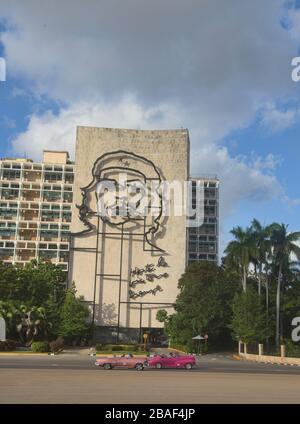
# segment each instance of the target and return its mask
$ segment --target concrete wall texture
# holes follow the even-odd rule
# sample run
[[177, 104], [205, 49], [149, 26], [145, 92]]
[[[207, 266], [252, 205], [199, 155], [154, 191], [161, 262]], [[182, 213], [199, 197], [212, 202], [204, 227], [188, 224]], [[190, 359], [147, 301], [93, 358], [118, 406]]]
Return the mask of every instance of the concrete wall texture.
[[[95, 300], [95, 323], [100, 326], [115, 326], [119, 323], [122, 328], [157, 327], [163, 326], [155, 318], [158, 310], [163, 308], [172, 311], [172, 306], [154, 305], [158, 303], [172, 304], [176, 300], [178, 280], [184, 271], [186, 263], [186, 229], [185, 216], [176, 216], [172, 213], [167, 217], [159, 217], [155, 211], [143, 220], [138, 221], [114, 220], [104, 221], [98, 218], [96, 192], [99, 181], [104, 178], [110, 180], [117, 179], [125, 170], [133, 180], [146, 180], [147, 184], [160, 178], [170, 182], [176, 180], [182, 182], [188, 180], [189, 172], [189, 135], [186, 129], [150, 131], [85, 127], [78, 127], [76, 144], [74, 196], [72, 226], [72, 250], [69, 280], [75, 282], [78, 294], [83, 295], [92, 308]], [[154, 289], [157, 285], [161, 287], [161, 291], [140, 296], [138, 292]], [[168, 266], [158, 266], [159, 257], [163, 257]], [[131, 288], [130, 283], [137, 280], [144, 280]], [[98, 253], [94, 252], [97, 245], [97, 226], [100, 234], [98, 238]], [[131, 271], [137, 268], [144, 271], [140, 274], [135, 274]], [[149, 244], [144, 236], [147, 232]], [[146, 264], [151, 267], [145, 271]], [[141, 315], [141, 306], [138, 302], [143, 302]], [[86, 229], [87, 233], [78, 234]], [[133, 292], [136, 297], [129, 297]], [[151, 274], [163, 277], [157, 278]]]

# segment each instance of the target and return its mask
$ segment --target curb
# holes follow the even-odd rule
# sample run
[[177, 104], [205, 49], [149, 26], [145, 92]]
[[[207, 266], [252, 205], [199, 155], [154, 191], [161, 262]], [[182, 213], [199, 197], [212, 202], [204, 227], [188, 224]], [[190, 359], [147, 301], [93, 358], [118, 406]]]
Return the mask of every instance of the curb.
[[8, 355], [15, 356], [22, 356], [26, 355], [39, 356], [49, 355], [51, 353], [45, 352], [36, 352], [38, 353], [32, 352], [0, 352], [0, 356], [4, 356]]
[[233, 354], [232, 357], [235, 361], [236, 360], [241, 361], [242, 359], [239, 355]]
[[171, 351], [178, 352], [184, 354], [188, 354], [186, 352], [173, 348], [167, 348]]
[[232, 358], [236, 360], [243, 360], [249, 362], [263, 364], [268, 365], [266, 364], [273, 365], [288, 366], [292, 367], [296, 366], [300, 367], [300, 363], [292, 363], [294, 362], [289, 363], [284, 361], [284, 358], [280, 358], [282, 359], [279, 361], [270, 360], [266, 360], [250, 358], [245, 357], [234, 354], [233, 356], [232, 354]]

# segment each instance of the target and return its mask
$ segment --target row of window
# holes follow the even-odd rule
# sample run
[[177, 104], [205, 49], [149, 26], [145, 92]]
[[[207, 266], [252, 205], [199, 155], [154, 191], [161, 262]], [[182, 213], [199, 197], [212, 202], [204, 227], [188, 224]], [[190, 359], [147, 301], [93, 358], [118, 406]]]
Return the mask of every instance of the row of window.
[[[50, 171], [50, 172], [46, 171], [43, 175], [43, 180], [46, 181], [63, 181], [69, 183], [73, 183], [74, 181], [74, 174], [70, 172], [62, 173]], [[13, 180], [17, 180], [21, 178], [21, 170], [11, 169], [4, 169], [2, 173], [2, 178], [5, 179]], [[25, 176], [25, 180], [27, 179], [31, 180], [34, 177], [29, 174]], [[41, 177], [40, 176], [36, 179], [40, 179]], [[30, 175], [30, 178], [27, 177]]]
[[[45, 201], [61, 201], [67, 203], [72, 203], [73, 199], [73, 195], [72, 192], [68, 191], [61, 192], [48, 191], [44, 191], [43, 193], [42, 200]], [[19, 190], [13, 189], [2, 189], [1, 198], [4, 199], [14, 199], [19, 198]], [[34, 197], [34, 193], [29, 193], [23, 194], [23, 200], [39, 200], [39, 194], [38, 191]]]
[[209, 252], [215, 252], [216, 250], [216, 244], [214, 243], [209, 243], [209, 242], [204, 244], [202, 243], [198, 243], [190, 242], [189, 245], [189, 253], [204, 252], [202, 253]]
[[[39, 243], [38, 248], [40, 250], [48, 250], [48, 249], [52, 250], [56, 250], [60, 249], [61, 250], [68, 251], [69, 247], [68, 244], [64, 244], [50, 243], [48, 245], [44, 243]], [[3, 248], [14, 248], [17, 241], [10, 241], [12, 242], [4, 241], [0, 241], [0, 247]], [[22, 247], [18, 246], [17, 245], [17, 249], [22, 249]]]
[[[58, 172], [63, 172], [63, 170], [66, 172], [74, 172], [74, 168], [71, 166], [66, 166], [65, 168], [61, 166], [57, 165], [45, 165], [43, 170], [47, 171]], [[42, 169], [42, 164], [23, 164], [23, 169], [27, 171], [33, 170], [36, 171], [41, 171], [43, 168]], [[20, 170], [22, 169], [22, 165], [17, 163], [2, 163], [2, 168], [5, 169], [11, 169]]]
[[216, 240], [216, 236], [197, 235], [191, 235], [190, 234], [189, 239], [191, 242], [193, 241], [197, 242], [196, 241], [208, 242], [207, 241], [215, 242]]
[[[40, 191], [41, 188], [39, 184], [32, 185], [32, 187], [28, 186], [30, 185], [15, 183], [8, 183], [0, 182], [0, 189], [6, 188], [17, 189], [19, 190], [22, 189], [25, 191]], [[42, 190], [48, 190], [61, 191], [61, 185], [50, 185], [44, 184], [42, 188], [44, 189]], [[72, 186], [65, 185], [64, 187], [64, 191], [72, 191]]]
[[[56, 258], [64, 262], [68, 262], [69, 257], [69, 253], [67, 252], [61, 252], [58, 254], [54, 251], [45, 251], [41, 250], [39, 251], [38, 252], [37, 257], [43, 259], [52, 259]], [[0, 247], [0, 260], [8, 260], [9, 258], [13, 258], [14, 254], [14, 250], [12, 249], [4, 249]], [[23, 260], [28, 261], [34, 258], [35, 256], [36, 255], [25, 254], [20, 255], [17, 255], [17, 260]]]
[[215, 261], [217, 260], [217, 256], [213, 254], [190, 254], [189, 257], [189, 263], [203, 261]]

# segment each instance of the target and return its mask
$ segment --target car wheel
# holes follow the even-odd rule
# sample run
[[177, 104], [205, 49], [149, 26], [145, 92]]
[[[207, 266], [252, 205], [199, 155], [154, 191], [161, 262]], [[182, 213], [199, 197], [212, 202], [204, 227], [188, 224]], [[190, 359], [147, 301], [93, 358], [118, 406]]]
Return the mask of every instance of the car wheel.
[[112, 368], [111, 365], [112, 364], [107, 363], [105, 364], [104, 364], [103, 368], [106, 370], [110, 370]]
[[142, 371], [144, 368], [143, 364], [141, 363], [139, 363], [135, 365], [135, 369], [138, 371]]
[[162, 364], [160, 363], [156, 363], [156, 366], [155, 364], [156, 369], [161, 369], [162, 368]]
[[188, 370], [192, 369], [192, 364], [191, 363], [187, 363], [186, 365], [185, 363], [185, 368]]

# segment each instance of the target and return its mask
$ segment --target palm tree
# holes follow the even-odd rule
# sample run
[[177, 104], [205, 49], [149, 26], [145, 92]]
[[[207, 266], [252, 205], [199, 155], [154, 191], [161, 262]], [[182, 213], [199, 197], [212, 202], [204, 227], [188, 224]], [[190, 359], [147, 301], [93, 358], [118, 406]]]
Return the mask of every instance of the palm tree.
[[250, 228], [252, 233], [253, 241], [256, 247], [256, 252], [255, 250], [256, 255], [253, 260], [256, 266], [258, 264], [258, 294], [261, 295], [262, 276], [263, 268], [266, 267], [268, 255], [271, 253], [270, 228], [269, 226], [265, 227], [256, 219], [253, 219], [252, 223]]
[[251, 258], [256, 257], [256, 248], [253, 239], [251, 230], [248, 226], [244, 231], [239, 225], [231, 230], [231, 233], [236, 239], [230, 242], [225, 250], [225, 254], [227, 255], [227, 262], [237, 266], [240, 271], [241, 269], [241, 280], [243, 291], [246, 292], [247, 280], [248, 271]]
[[296, 243], [300, 238], [300, 232], [296, 232], [288, 233], [288, 225], [275, 223], [270, 225], [271, 237], [270, 237], [272, 245], [273, 250], [274, 264], [276, 266], [277, 274], [277, 281], [276, 304], [276, 346], [279, 347], [280, 339], [280, 299], [282, 282], [283, 270], [284, 264], [289, 261], [292, 254], [295, 255], [298, 260], [300, 259], [300, 247]]

